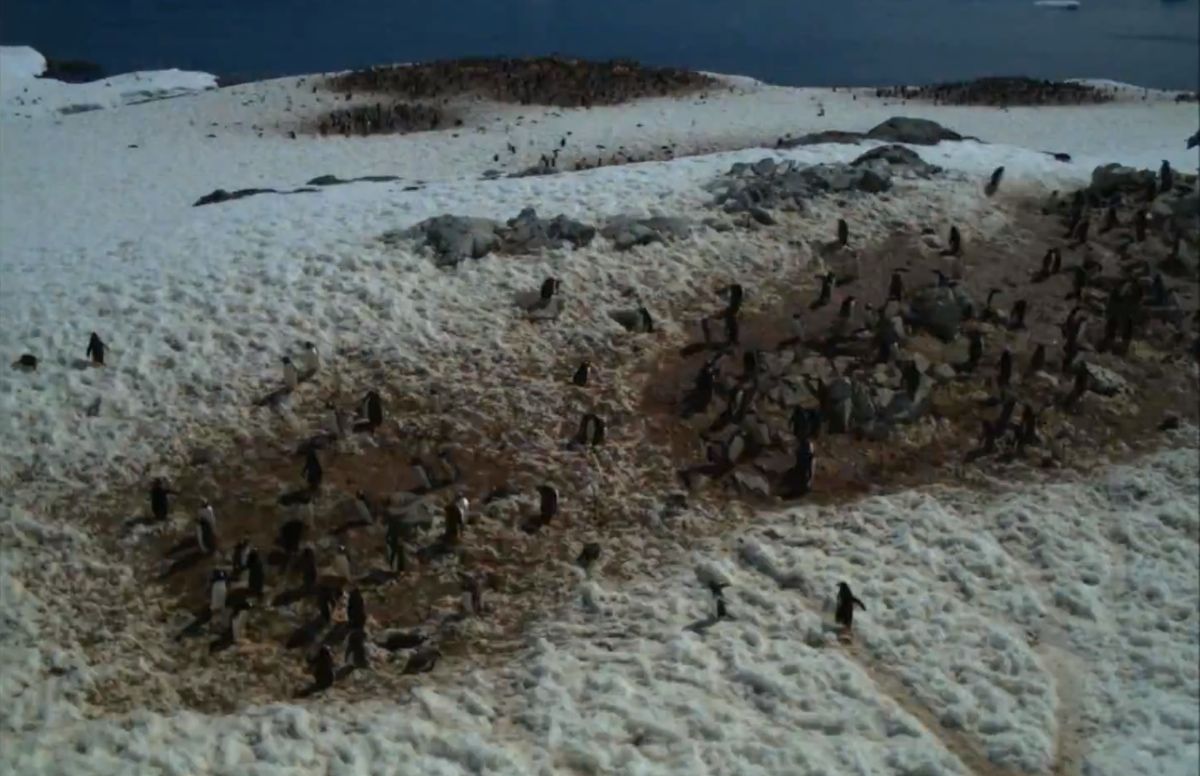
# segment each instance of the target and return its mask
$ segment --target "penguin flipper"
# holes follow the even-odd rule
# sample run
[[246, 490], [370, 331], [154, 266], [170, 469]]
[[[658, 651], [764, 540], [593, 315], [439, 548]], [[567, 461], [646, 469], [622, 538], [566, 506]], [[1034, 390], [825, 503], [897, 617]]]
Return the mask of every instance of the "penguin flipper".
[[852, 604], [858, 606], [861, 610], [866, 611], [865, 604], [861, 600], [856, 597], [852, 597]]

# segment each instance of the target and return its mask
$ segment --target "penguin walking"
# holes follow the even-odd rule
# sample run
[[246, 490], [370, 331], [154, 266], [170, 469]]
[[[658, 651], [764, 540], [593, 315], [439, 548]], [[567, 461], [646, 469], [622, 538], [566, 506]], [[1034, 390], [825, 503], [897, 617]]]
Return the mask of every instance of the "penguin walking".
[[216, 569], [211, 573], [209, 585], [209, 610], [211, 617], [211, 622], [215, 625], [222, 625], [225, 611], [228, 591], [228, 578], [226, 572], [222, 569]]
[[993, 196], [997, 191], [1004, 174], [1005, 169], [1003, 165], [993, 170], [988, 183], [985, 187], [985, 194], [989, 197]]
[[848, 634], [852, 629], [855, 605], [865, 611], [866, 607], [861, 600], [854, 596], [848, 584], [844, 582], [839, 582], [835, 616], [836, 623]]
[[575, 446], [596, 446], [604, 443], [606, 428], [604, 421], [594, 413], [586, 413], [582, 418], [576, 435], [573, 440]]
[[369, 390], [360, 403], [359, 412], [360, 419], [355, 423], [355, 430], [373, 432], [383, 424], [383, 413], [381, 397], [377, 391]]
[[835, 282], [835, 276], [833, 272], [828, 272], [820, 276], [821, 284], [821, 288], [817, 299], [810, 305], [810, 309], [814, 310], [829, 304], [831, 300]]
[[210, 504], [206, 500], [196, 521], [196, 543], [200, 552], [205, 555], [211, 555], [217, 551], [217, 540], [215, 514]]
[[315, 491], [319, 489], [321, 485], [323, 477], [323, 469], [319, 459], [315, 450], [310, 449], [306, 455], [306, 459], [301, 472], [310, 490]]
[[93, 365], [98, 366], [103, 366], [105, 362], [106, 345], [101, 339], [96, 332], [92, 331], [90, 335], [89, 343], [86, 352], [86, 357], [90, 358]]
[[714, 612], [713, 617], [718, 620], [725, 619], [728, 615], [723, 590], [731, 585], [727, 582], [719, 582], [715, 580], [710, 580], [707, 584], [713, 599], [714, 605]]
[[156, 478], [152, 483], [149, 496], [150, 500], [151, 513], [154, 519], [158, 522], [163, 522], [168, 518], [170, 507], [170, 503], [169, 496], [178, 494], [168, 489], [162, 478]]
[[579, 366], [574, 373], [572, 379], [572, 383], [577, 386], [582, 387], [588, 385], [591, 369], [591, 365], [589, 361], [585, 360]]
[[537, 489], [539, 500], [539, 506], [538, 513], [525, 521], [522, 526], [526, 533], [534, 533], [546, 525], [559, 513], [559, 492], [553, 485], [539, 485]]
[[848, 224], [845, 219], [839, 218], [837, 222], [836, 239], [836, 245], [839, 247], [844, 247], [848, 244], [849, 232]]
[[723, 289], [722, 293], [727, 297], [727, 306], [724, 312], [727, 314], [737, 315], [740, 311], [744, 298], [744, 289], [742, 285], [738, 283], [733, 283]]

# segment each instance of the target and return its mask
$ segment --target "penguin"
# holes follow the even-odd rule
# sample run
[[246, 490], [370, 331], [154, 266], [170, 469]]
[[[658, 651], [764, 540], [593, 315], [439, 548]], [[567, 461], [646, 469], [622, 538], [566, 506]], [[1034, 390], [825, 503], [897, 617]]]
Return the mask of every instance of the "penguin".
[[352, 426], [348, 412], [337, 407], [331, 400], [325, 402], [325, 408], [330, 412], [329, 419], [330, 422], [329, 431], [335, 438], [344, 438], [348, 436]]
[[609, 312], [611, 318], [629, 332], [634, 333], [651, 333], [655, 330], [652, 316], [644, 306], [640, 306], [635, 310], [617, 310]]
[[463, 613], [478, 616], [484, 614], [484, 606], [482, 600], [482, 585], [478, 577], [472, 574], [461, 574], [460, 579], [460, 589], [463, 595], [462, 605]]
[[1025, 318], [1027, 313], [1028, 305], [1027, 300], [1023, 299], [1018, 299], [1014, 304], [1010, 312], [1007, 326], [1009, 330], [1018, 330], [1025, 328]]
[[1037, 439], [1037, 415], [1031, 405], [1026, 404], [1024, 407], [1018, 434], [1018, 450], [1021, 452], [1026, 445], [1036, 444]]
[[1039, 282], [1044, 281], [1052, 275], [1053, 255], [1056, 250], [1055, 248], [1049, 248], [1043, 257], [1040, 271], [1033, 275], [1033, 282]]
[[853, 622], [854, 608], [856, 606], [865, 611], [866, 607], [861, 600], [854, 596], [848, 584], [840, 581], [838, 588], [837, 601], [835, 615], [836, 622], [847, 632], [851, 631]]
[[585, 413], [582, 418], [576, 435], [573, 441], [575, 445], [597, 446], [604, 442], [605, 434], [605, 424], [603, 420], [593, 413]]
[[719, 582], [711, 579], [707, 582], [707, 586], [712, 596], [715, 608], [714, 615], [716, 619], [724, 619], [727, 615], [723, 590], [731, 585], [726, 582]]
[[818, 298], [810, 305], [810, 309], [817, 309], [826, 305], [831, 301], [835, 280], [835, 276], [833, 272], [828, 272], [823, 275], [819, 276], [821, 281], [821, 287]]
[[383, 423], [383, 412], [381, 398], [378, 392], [374, 390], [369, 390], [360, 403], [359, 415], [362, 419], [356, 425], [356, 429], [374, 432]]
[[367, 652], [365, 633], [362, 629], [354, 629], [349, 633], [344, 660], [357, 670], [367, 670], [369, 666], [368, 651]]
[[289, 356], [283, 356], [281, 360], [282, 362], [283, 378], [285, 387], [289, 390], [294, 390], [298, 383], [299, 378], [297, 370]]
[[989, 289], [985, 303], [985, 308], [982, 314], [983, 321], [996, 321], [999, 317], [993, 305], [993, 301], [996, 296], [1003, 293], [1002, 289], [992, 287]]
[[365, 525], [369, 525], [375, 523], [375, 511], [369, 498], [363, 490], [360, 489], [356, 491], [354, 502], [356, 512], [361, 523]]
[[265, 571], [262, 559], [257, 550], [258, 549], [251, 548], [247, 555], [246, 561], [247, 577], [247, 587], [251, 596], [260, 597], [264, 594]]
[[539, 495], [539, 519], [544, 523], [548, 523], [552, 518], [558, 514], [559, 508], [559, 494], [556, 488], [550, 485], [542, 485], [537, 487], [537, 491]]
[[942, 256], [958, 257], [961, 253], [962, 245], [961, 238], [961, 234], [957, 227], [952, 225], [949, 234], [948, 248], [942, 251]]
[[1139, 209], [1134, 216], [1134, 228], [1135, 240], [1140, 243], [1145, 242], [1148, 224], [1148, 216], [1147, 211], [1143, 209]]
[[347, 548], [343, 545], [339, 545], [336, 550], [331, 566], [333, 574], [343, 579], [347, 580], [351, 580], [351, 568]]
[[1168, 193], [1174, 188], [1174, 178], [1172, 168], [1167, 160], [1162, 160], [1159, 176], [1161, 186], [1160, 193]]
[[744, 299], [744, 288], [738, 283], [733, 283], [722, 290], [728, 298], [728, 301], [725, 313], [735, 315], [739, 313]]
[[301, 550], [297, 563], [297, 567], [301, 574], [303, 589], [310, 591], [316, 588], [318, 577], [318, 572], [315, 551], [311, 545], [305, 547]]
[[588, 384], [591, 368], [590, 362], [585, 360], [579, 365], [572, 378], [572, 384], [582, 387]]
[[357, 587], [350, 590], [347, 600], [347, 623], [352, 631], [362, 631], [366, 625], [366, 615], [364, 598], [361, 592]]
[[1026, 371], [1026, 377], [1032, 376], [1044, 368], [1046, 359], [1046, 346], [1042, 343], [1037, 343]]
[[202, 511], [196, 522], [196, 543], [200, 552], [205, 555], [212, 555], [217, 549], [217, 540], [215, 520], [212, 516], [211, 506]]
[[174, 492], [169, 490], [161, 478], [156, 478], [152, 483], [150, 491], [150, 499], [151, 513], [155, 520], [159, 522], [165, 521], [168, 517], [170, 504], [169, 499], [169, 495], [175, 495]]
[[12, 368], [27, 372], [32, 372], [37, 370], [39, 361], [37, 357], [32, 354], [26, 353], [21, 355], [18, 359], [11, 364]]
[[318, 604], [319, 610], [317, 616], [294, 629], [285, 644], [287, 649], [298, 649], [307, 647], [315, 641], [329, 626], [332, 621], [334, 603], [332, 594], [322, 590], [318, 595]]
[[247, 566], [249, 553], [253, 548], [249, 540], [244, 539], [237, 542], [232, 553], [232, 573], [235, 578], [239, 577], [242, 572], [246, 570]]
[[209, 653], [217, 653], [241, 641], [244, 635], [245, 623], [248, 618], [249, 612], [252, 605], [250, 601], [244, 598], [237, 598], [229, 602], [229, 609], [228, 624], [221, 635], [210, 643]]
[[1000, 357], [997, 377], [996, 380], [998, 388], [1002, 391], [1007, 389], [1011, 380], [1013, 364], [1013, 359], [1011, 350], [1006, 346]]
[[458, 543], [463, 529], [464, 516], [458, 504], [454, 503], [450, 503], [445, 506], [444, 511], [444, 531], [441, 539], [442, 545], [452, 545]]
[[601, 552], [601, 545], [595, 542], [585, 544], [575, 561], [576, 565], [583, 569], [585, 573], [589, 572], [595, 563], [599, 559]]
[[555, 302], [555, 296], [559, 291], [561, 287], [561, 283], [557, 278], [547, 277], [540, 286], [538, 298], [525, 308], [529, 314], [549, 313]]
[[989, 181], [985, 188], [985, 194], [990, 197], [994, 195], [997, 191], [1005, 171], [1004, 166], [1000, 166], [993, 171]]
[[389, 521], [385, 539], [385, 548], [388, 567], [391, 571], [397, 573], [405, 571], [407, 567], [407, 560], [405, 548], [402, 540], [403, 524], [401, 518], [394, 518]]
[[966, 374], [972, 374], [982, 358], [984, 345], [982, 332], [978, 330], [970, 330], [968, 334], [969, 341], [967, 361], [961, 365], [960, 371]]
[[849, 232], [848, 225], [845, 219], [839, 218], [837, 222], [836, 241], [836, 245], [840, 247], [845, 247], [848, 243]]
[[1119, 221], [1117, 211], [1115, 206], [1111, 205], [1105, 211], [1104, 219], [1099, 230], [1101, 234], [1106, 233], [1119, 226]]
[[227, 582], [227, 573], [222, 569], [215, 569], [211, 574], [209, 588], [209, 610], [215, 617], [224, 611], [228, 589]]
[[91, 332], [85, 356], [90, 358], [93, 365], [99, 366], [103, 366], [105, 362], [105, 357], [106, 345], [100, 338], [95, 331]]
[[440, 650], [435, 647], [426, 647], [428, 648], [419, 649], [410, 655], [401, 673], [405, 675], [424, 673], [432, 671], [441, 656]]
[[322, 645], [311, 663], [311, 668], [313, 683], [310, 688], [308, 694], [324, 691], [333, 685], [335, 676], [334, 661], [332, 653], [328, 645]]
[[726, 344], [730, 346], [736, 346], [740, 340], [740, 329], [737, 315], [726, 312], [722, 316], [722, 320], [726, 337]]
[[902, 301], [903, 295], [903, 282], [901, 272], [893, 272], [890, 280], [888, 296], [888, 301]]
[[1086, 363], [1080, 363], [1075, 370], [1075, 377], [1072, 389], [1063, 400], [1063, 407], [1069, 409], [1076, 405], [1086, 392], [1089, 386], [1090, 374]]
[[320, 367], [320, 356], [315, 344], [310, 341], [303, 342], [303, 350], [299, 357], [300, 361], [301, 369], [305, 377], [310, 377], [316, 374]]
[[838, 315], [831, 325], [830, 338], [834, 340], [842, 339], [849, 334], [852, 327], [852, 318], [854, 311], [856, 300], [856, 296], [847, 296], [843, 301], [839, 309]]
[[323, 477], [323, 470], [315, 450], [310, 449], [307, 453], [305, 462], [302, 468], [301, 475], [305, 480], [310, 490], [315, 491], [319, 489], [321, 485]]
[[1011, 424], [1013, 414], [1015, 410], [1016, 400], [1010, 397], [1003, 404], [999, 415], [993, 427], [993, 428], [998, 437], [1006, 434]]
[[782, 479], [783, 488], [781, 496], [786, 499], [802, 497], [811, 492], [814, 477], [815, 461], [815, 448], [809, 435], [798, 439], [796, 449], [794, 465], [784, 472]]
[[1052, 261], [1051, 274], [1058, 274], [1062, 268], [1062, 261], [1061, 252], [1056, 248], [1052, 248]]

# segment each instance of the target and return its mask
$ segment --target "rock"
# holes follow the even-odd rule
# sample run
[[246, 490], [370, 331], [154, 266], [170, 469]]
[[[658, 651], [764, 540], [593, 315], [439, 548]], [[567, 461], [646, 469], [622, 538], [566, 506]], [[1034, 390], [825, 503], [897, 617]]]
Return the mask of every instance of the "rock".
[[1102, 198], [1106, 198], [1118, 193], [1141, 193], [1156, 181], [1156, 173], [1150, 170], [1140, 170], [1115, 163], [1095, 167], [1088, 190]]
[[209, 194], [202, 197], [193, 203], [193, 206], [200, 206], [234, 200], [263, 193], [278, 193], [277, 190], [268, 188], [251, 188], [249, 189], [242, 189], [231, 192], [221, 189], [215, 190]]
[[732, 231], [733, 225], [727, 221], [714, 217], [711, 217], [704, 219], [703, 224], [717, 232], [722, 233]]
[[973, 302], [964, 290], [959, 288], [939, 287], [923, 288], [912, 297], [909, 307], [911, 321], [916, 325], [926, 329], [943, 341], [949, 342], [956, 338], [962, 321], [973, 311]]
[[337, 176], [328, 174], [316, 177], [306, 182], [306, 185], [322, 186], [335, 185], [349, 182], [348, 181], [344, 181]]
[[934, 145], [944, 140], [951, 141], [958, 141], [963, 139], [961, 135], [945, 128], [935, 122], [924, 119], [905, 117], [893, 117], [871, 129], [865, 137], [899, 143], [922, 145]]
[[806, 134], [796, 138], [785, 138], [777, 142], [776, 148], [791, 148], [810, 145], [827, 143], [848, 144], [856, 144], [864, 138], [863, 133], [837, 130], [827, 130], [819, 132]]
[[545, 247], [557, 247], [564, 242], [570, 243], [573, 247], [578, 248], [589, 244], [595, 236], [596, 231], [594, 227], [568, 218], [562, 214], [552, 219], [539, 219], [534, 208], [526, 208], [516, 217], [507, 221], [507, 229], [502, 236], [505, 252], [526, 252]]
[[768, 176], [774, 173], [777, 164], [774, 158], [766, 157], [752, 164], [750, 169], [758, 176]]
[[869, 150], [855, 159], [850, 164], [855, 167], [881, 162], [893, 167], [905, 167], [921, 177], [927, 177], [941, 171], [940, 167], [926, 163], [917, 153], [906, 147], [897, 145], [884, 145]]
[[738, 488], [744, 493], [765, 497], [770, 497], [771, 493], [769, 484], [763, 476], [757, 473], [743, 469], [738, 469], [733, 474], [733, 478]]
[[748, 209], [749, 214], [760, 224], [768, 226], [776, 224], [774, 217], [767, 211], [760, 207], [753, 206]]
[[453, 266], [467, 258], [479, 258], [485, 255], [501, 242], [497, 232], [500, 227], [497, 223], [489, 219], [449, 215], [439, 215], [421, 222], [401, 234], [410, 238], [420, 240], [434, 252], [438, 266]]
[[929, 375], [940, 382], [948, 382], [956, 379], [957, 373], [953, 366], [947, 363], [938, 363], [929, 371]]
[[675, 217], [657, 216], [648, 218], [638, 219], [628, 216], [614, 216], [599, 230], [603, 236], [612, 241], [618, 250], [627, 250], [635, 246], [684, 237], [690, 234], [690, 225], [686, 219]]
[[1090, 362], [1087, 366], [1090, 376], [1088, 383], [1089, 390], [1106, 397], [1112, 397], [1129, 391], [1128, 383], [1122, 377], [1111, 370]]

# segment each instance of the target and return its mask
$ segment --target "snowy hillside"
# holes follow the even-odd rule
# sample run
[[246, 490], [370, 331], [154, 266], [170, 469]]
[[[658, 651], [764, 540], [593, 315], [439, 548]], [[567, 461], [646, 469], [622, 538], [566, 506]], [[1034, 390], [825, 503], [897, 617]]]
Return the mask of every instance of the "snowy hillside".
[[[174, 71], [128, 74], [78, 86], [37, 79], [46, 61], [33, 49], [0, 48], [0, 401], [0, 721], [0, 771], [19, 773], [612, 773], [1197, 774], [1200, 760], [1200, 461], [1194, 425], [1141, 443], [1097, 449], [1094, 470], [959, 475], [818, 504], [694, 502], [676, 521], [652, 516], [669, 494], [642, 490], [667, 464], [630, 468], [642, 441], [630, 434], [648, 376], [686, 341], [717, 286], [743, 282], [765, 307], [787, 300], [792, 279], [815, 275], [838, 217], [850, 221], [865, 256], [901, 231], [958, 224], [968, 244], [1033, 243], [1029, 203], [1088, 184], [1095, 167], [1110, 162], [1195, 174], [1196, 104], [1122, 85], [1107, 104], [1005, 109], [904, 102], [862, 90], [790, 89], [730, 77], [709, 92], [580, 110], [472, 101], [461, 126], [405, 135], [322, 137], [310, 130], [316, 117], [342, 100], [308, 76], [215, 89], [212, 75]], [[202, 484], [215, 502], [229, 472], [262, 468], [274, 488], [275, 461], [326, 419], [325, 399], [375, 388], [396, 405], [438, 416], [437, 436], [494, 435], [512, 464], [545, 466], [564, 489], [564, 511], [581, 514], [597, 470], [610, 473], [604, 496], [634, 516], [613, 534], [576, 516], [556, 553], [585, 536], [605, 544], [602, 567], [589, 577], [563, 560], [552, 583], [562, 595], [498, 594], [492, 622], [469, 622], [462, 631], [498, 642], [499, 620], [530, 614], [515, 645], [447, 657], [433, 674], [405, 678], [386, 703], [371, 692], [387, 679], [356, 675], [321, 699], [287, 703], [292, 677], [267, 689], [232, 674], [246, 661], [293, 661], [258, 643], [213, 658], [173, 642], [183, 594], [157, 579], [148, 557], [192, 522], [125, 531], [119, 520], [142, 512], [151, 476]], [[896, 115], [930, 118], [970, 139], [906, 147], [943, 172], [903, 178], [884, 196], [824, 196], [752, 226], [713, 207], [713, 183], [735, 165], [770, 158], [783, 169], [852, 161], [885, 141], [775, 147], [779, 139], [834, 129], [863, 132]], [[440, 214], [508, 220], [527, 208], [600, 226], [590, 245], [468, 260], [445, 270], [412, 242], [387, 237]], [[560, 471], [558, 404], [574, 413], [596, 406], [615, 420], [611, 448]], [[623, 251], [602, 226], [618, 215], [682, 218], [687, 235]], [[323, 354], [320, 373], [277, 407], [254, 406], [308, 340]], [[561, 278], [571, 301], [551, 327], [531, 325], [513, 303], [549, 277]], [[563, 391], [558, 373], [590, 353], [610, 394], [593, 404]], [[848, 641], [831, 624], [837, 582], [849, 581], [866, 604]], [[642, 304], [654, 314], [655, 329], [633, 342], [611, 312]], [[707, 579], [726, 579], [731, 618], [689, 629], [712, 613]], [[602, 160], [597, 168], [513, 178], [557, 148], [562, 168]], [[232, 524], [267, 520], [247, 498], [220, 514]], [[337, 451], [372, 456], [394, 440], [383, 433]], [[103, 368], [90, 365], [85, 351], [92, 331], [110, 346]], [[273, 189], [231, 201], [194, 205], [212, 191]], [[386, 431], [402, 441], [417, 434], [401, 411]], [[983, 194], [988, 175], [1003, 165], [1001, 196]], [[316, 183], [321, 177], [395, 176], [392, 180]], [[24, 353], [38, 357], [36, 371], [6, 368]], [[1195, 359], [1175, 376], [1195, 393]], [[534, 547], [520, 536], [485, 549]]]

